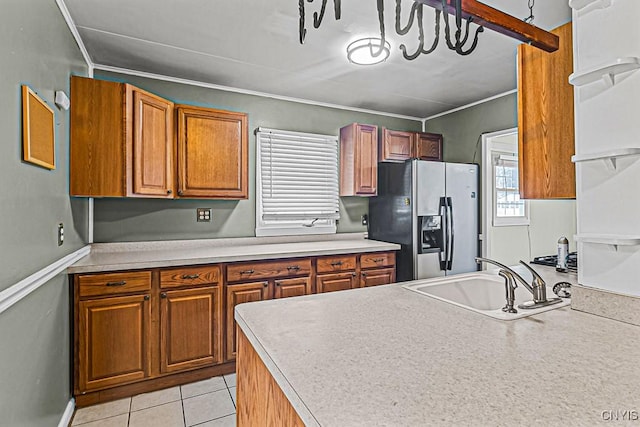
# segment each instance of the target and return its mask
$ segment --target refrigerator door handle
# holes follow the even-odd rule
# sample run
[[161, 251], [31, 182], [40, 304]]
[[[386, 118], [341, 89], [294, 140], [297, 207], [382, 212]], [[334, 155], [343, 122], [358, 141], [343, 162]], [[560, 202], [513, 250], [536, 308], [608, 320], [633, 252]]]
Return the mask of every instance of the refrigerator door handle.
[[443, 272], [447, 268], [448, 254], [449, 249], [448, 247], [449, 243], [448, 236], [448, 220], [447, 213], [446, 198], [441, 197], [440, 202], [440, 212], [442, 219], [442, 225], [441, 230], [443, 238], [443, 246], [439, 254], [440, 268]]
[[454, 232], [453, 213], [452, 198], [447, 196], [447, 208], [448, 212], [447, 214], [448, 220], [449, 236], [448, 241], [449, 239], [449, 251], [447, 259], [447, 270], [452, 270], [452, 266], [454, 250]]

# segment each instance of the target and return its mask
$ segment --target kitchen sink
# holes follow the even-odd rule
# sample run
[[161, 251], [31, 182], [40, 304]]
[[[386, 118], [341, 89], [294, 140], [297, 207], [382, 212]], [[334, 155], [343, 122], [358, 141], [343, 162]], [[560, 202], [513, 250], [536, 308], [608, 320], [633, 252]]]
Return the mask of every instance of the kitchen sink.
[[[414, 292], [436, 299], [479, 313], [501, 320], [514, 320], [570, 305], [570, 299], [563, 299], [560, 303], [533, 309], [518, 309], [518, 313], [505, 313], [500, 309], [506, 304], [504, 278], [488, 273], [472, 273], [440, 278], [414, 281], [402, 286]], [[515, 291], [515, 305], [521, 304], [532, 299], [532, 295], [523, 287], [519, 286]], [[551, 287], [547, 286], [547, 298], [555, 297]]]

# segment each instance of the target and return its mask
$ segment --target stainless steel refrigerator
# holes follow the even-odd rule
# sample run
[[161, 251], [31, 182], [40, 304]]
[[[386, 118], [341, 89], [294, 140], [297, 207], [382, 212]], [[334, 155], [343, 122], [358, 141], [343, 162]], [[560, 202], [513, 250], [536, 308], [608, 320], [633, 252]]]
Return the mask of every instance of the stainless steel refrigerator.
[[369, 238], [402, 245], [397, 257], [397, 281], [403, 281], [477, 271], [478, 267], [475, 261], [479, 248], [479, 227], [478, 166], [474, 164], [447, 163], [417, 160], [409, 160], [403, 163], [378, 163], [378, 195], [369, 200]]

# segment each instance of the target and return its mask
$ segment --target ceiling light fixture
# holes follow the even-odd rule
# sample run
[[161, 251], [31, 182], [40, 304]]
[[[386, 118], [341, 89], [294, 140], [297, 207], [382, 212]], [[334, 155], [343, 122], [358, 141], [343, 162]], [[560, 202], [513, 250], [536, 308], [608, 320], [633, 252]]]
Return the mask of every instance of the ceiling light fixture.
[[356, 40], [348, 45], [347, 50], [347, 58], [351, 63], [359, 65], [374, 65], [386, 61], [390, 54], [390, 45], [386, 40], [383, 47], [381, 38], [368, 37]]
[[[534, 0], [528, 0], [530, 15], [524, 21], [487, 5], [477, 0], [413, 0], [406, 27], [401, 24], [401, 0], [395, 0], [395, 30], [398, 35], [405, 35], [416, 25], [418, 29], [418, 46], [414, 53], [409, 53], [405, 43], [399, 46], [405, 59], [412, 60], [423, 54], [428, 54], [434, 51], [439, 44], [441, 20], [444, 24], [444, 37], [447, 47], [460, 55], [468, 55], [477, 48], [479, 35], [486, 27], [549, 52], [557, 51], [559, 44], [559, 37], [532, 25]], [[384, 19], [384, 0], [377, 0], [377, 7], [380, 36], [375, 45], [368, 45], [370, 56], [377, 59], [388, 56], [389, 45], [386, 39]], [[423, 18], [425, 5], [436, 9], [434, 28], [434, 40], [429, 48], [425, 50], [425, 35]], [[305, 3], [311, 3], [315, 0], [298, 0], [299, 16], [299, 40], [303, 45], [307, 32], [305, 25]], [[322, 0], [320, 11], [313, 14], [313, 27], [319, 28], [324, 17], [328, 0]], [[333, 0], [335, 20], [341, 19], [341, 0]], [[454, 26], [450, 24], [449, 14], [454, 17]], [[471, 28], [472, 23], [478, 26], [474, 32]]]

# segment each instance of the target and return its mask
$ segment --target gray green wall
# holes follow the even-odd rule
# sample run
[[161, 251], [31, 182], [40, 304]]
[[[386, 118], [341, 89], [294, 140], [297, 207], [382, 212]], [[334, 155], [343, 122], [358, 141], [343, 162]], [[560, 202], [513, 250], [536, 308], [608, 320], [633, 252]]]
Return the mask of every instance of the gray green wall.
[[[87, 231], [87, 200], [70, 200], [68, 193], [68, 150], [69, 114], [53, 106], [54, 90], [64, 90], [69, 94], [69, 78], [71, 74], [86, 75], [87, 70], [79, 50], [54, 0], [3, 0], [0, 16], [0, 99], [0, 176], [3, 186], [0, 210], [0, 290], [5, 289], [84, 245]], [[10, 426], [48, 426], [57, 425], [70, 398], [69, 299], [66, 275], [62, 274], [0, 314], [0, 424]], [[21, 84], [28, 84], [55, 110], [56, 170], [50, 171], [21, 161]], [[59, 221], [65, 224], [66, 243], [58, 248], [56, 228]]]
[[[490, 257], [508, 265], [516, 264], [521, 259], [526, 260], [533, 257], [557, 253], [556, 241], [564, 234], [570, 241], [570, 250], [576, 250], [572, 238], [576, 233], [576, 209], [574, 200], [530, 200], [530, 226], [520, 226], [489, 227], [487, 233], [490, 239]], [[479, 164], [482, 172], [482, 146], [481, 137], [483, 133], [488, 133], [517, 127], [517, 97], [515, 93], [462, 110], [426, 121], [426, 128], [428, 132], [442, 133], [444, 137], [444, 160], [454, 162], [471, 162]]]
[[[353, 122], [368, 123], [400, 130], [420, 131], [421, 121], [400, 119], [379, 115], [362, 113], [260, 97], [126, 75], [97, 71], [94, 78], [125, 81], [176, 102], [248, 113], [250, 138], [249, 153], [249, 199], [237, 201], [181, 200], [96, 199], [94, 214], [94, 242], [103, 242], [208, 238], [255, 236], [255, 139], [254, 130], [258, 127], [265, 127], [314, 133], [338, 135], [340, 127]], [[367, 229], [361, 225], [361, 215], [368, 212], [368, 199], [356, 197], [342, 197], [340, 205], [340, 218], [337, 232], [363, 232]], [[212, 207], [213, 219], [212, 223], [195, 223], [195, 207]]]

